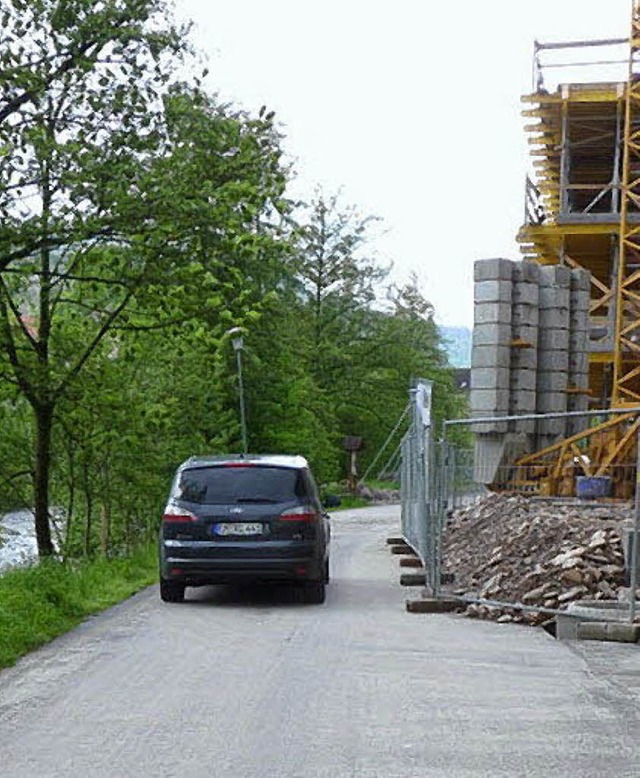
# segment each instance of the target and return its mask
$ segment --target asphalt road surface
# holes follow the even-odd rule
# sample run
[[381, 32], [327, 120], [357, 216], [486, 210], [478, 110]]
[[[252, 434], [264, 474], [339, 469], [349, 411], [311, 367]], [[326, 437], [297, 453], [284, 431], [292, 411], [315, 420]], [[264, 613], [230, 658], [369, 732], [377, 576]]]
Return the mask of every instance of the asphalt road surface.
[[217, 587], [189, 591], [183, 605], [162, 604], [155, 586], [101, 615], [0, 674], [0, 777], [7, 778], [170, 776], [220, 778], [419, 778], [435, 776], [640, 776], [640, 648], [635, 645], [557, 642], [538, 629], [473, 621], [460, 616], [407, 614], [403, 606], [408, 591], [398, 586], [399, 567], [385, 546], [385, 537], [398, 531], [398, 507], [379, 507], [333, 515], [333, 577], [324, 606], [297, 604], [284, 589], [264, 591]]

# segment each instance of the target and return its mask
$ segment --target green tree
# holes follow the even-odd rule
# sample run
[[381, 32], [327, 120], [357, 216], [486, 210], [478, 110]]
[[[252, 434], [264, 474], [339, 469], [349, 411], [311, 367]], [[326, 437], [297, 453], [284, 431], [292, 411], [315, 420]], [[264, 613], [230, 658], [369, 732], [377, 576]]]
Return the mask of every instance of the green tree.
[[166, 20], [164, 4], [156, 0], [115, 0], [108, 2], [38, 0], [33, 5], [13, 0], [5, 10], [6, 40], [13, 44], [0, 77], [4, 94], [13, 95], [12, 109], [0, 127], [0, 254], [3, 270], [0, 282], [0, 346], [10, 366], [10, 378], [32, 409], [35, 429], [34, 504], [39, 554], [52, 554], [49, 514], [53, 426], [65, 400], [92, 359], [111, 359], [122, 344], [111, 336], [115, 323], [137, 329], [169, 325], [188, 318], [205, 340], [215, 337], [206, 326], [215, 317], [218, 333], [235, 318], [230, 299], [246, 314], [249, 304], [240, 293], [254, 259], [273, 239], [257, 230], [260, 211], [284, 189], [276, 136], [269, 121], [255, 121], [216, 107], [196, 90], [169, 86], [170, 74], [184, 48], [183, 33]]

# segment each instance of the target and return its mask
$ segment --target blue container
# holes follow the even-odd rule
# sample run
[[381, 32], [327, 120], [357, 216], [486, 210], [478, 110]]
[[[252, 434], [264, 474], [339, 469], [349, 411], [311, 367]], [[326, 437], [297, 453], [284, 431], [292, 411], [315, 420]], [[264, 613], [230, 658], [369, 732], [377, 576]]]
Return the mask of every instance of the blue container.
[[611, 490], [612, 482], [610, 477], [606, 476], [596, 476], [592, 477], [586, 476], [576, 476], [576, 497], [586, 499], [593, 499], [607, 497], [611, 496]]

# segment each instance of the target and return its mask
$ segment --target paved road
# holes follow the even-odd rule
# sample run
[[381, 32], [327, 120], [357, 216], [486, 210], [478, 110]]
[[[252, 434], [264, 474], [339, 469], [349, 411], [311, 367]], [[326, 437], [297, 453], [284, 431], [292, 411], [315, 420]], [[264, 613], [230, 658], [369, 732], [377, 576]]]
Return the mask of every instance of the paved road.
[[188, 591], [185, 605], [162, 605], [154, 586], [0, 674], [0, 774], [5, 778], [176, 776], [183, 778], [419, 778], [435, 776], [639, 776], [640, 647], [614, 644], [558, 643], [540, 630], [468, 620], [456, 615], [424, 616], [404, 612], [405, 591], [398, 584], [398, 564], [383, 545], [387, 534], [397, 531], [397, 508], [380, 507], [334, 515], [334, 577], [325, 606], [296, 605], [285, 591], [255, 592], [217, 587]]

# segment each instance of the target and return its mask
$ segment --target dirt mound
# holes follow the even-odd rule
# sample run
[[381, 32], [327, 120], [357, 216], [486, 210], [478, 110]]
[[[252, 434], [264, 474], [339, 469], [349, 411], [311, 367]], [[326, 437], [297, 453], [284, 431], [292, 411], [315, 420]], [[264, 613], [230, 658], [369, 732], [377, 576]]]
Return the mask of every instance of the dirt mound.
[[[455, 583], [448, 589], [455, 594], [502, 602], [563, 609], [569, 602], [584, 599], [621, 599], [625, 593], [625, 570], [622, 543], [622, 525], [632, 518], [632, 505], [555, 500], [493, 494], [452, 513], [443, 534], [442, 571], [455, 574]], [[519, 621], [538, 624], [550, 617], [542, 612], [526, 612], [508, 607], [473, 604], [467, 608], [466, 615], [508, 621]]]

